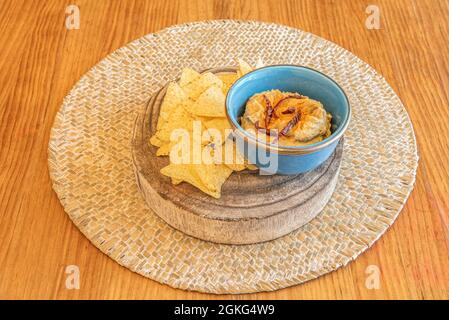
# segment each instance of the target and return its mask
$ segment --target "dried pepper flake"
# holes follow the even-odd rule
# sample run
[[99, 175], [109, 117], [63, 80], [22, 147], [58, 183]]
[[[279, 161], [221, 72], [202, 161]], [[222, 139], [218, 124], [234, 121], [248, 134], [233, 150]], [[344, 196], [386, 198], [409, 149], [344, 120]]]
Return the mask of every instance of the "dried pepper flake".
[[281, 130], [280, 135], [285, 136], [299, 121], [301, 117], [301, 112], [298, 111], [293, 118], [289, 121], [285, 127]]

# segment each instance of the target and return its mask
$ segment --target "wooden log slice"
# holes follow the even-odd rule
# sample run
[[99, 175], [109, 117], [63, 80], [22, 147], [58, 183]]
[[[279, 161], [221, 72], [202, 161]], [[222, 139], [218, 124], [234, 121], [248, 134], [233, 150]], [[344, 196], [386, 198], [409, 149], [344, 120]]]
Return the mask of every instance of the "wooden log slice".
[[[234, 172], [222, 187], [222, 195], [219, 200], [205, 194], [188, 183], [173, 185], [170, 179], [160, 173], [160, 169], [168, 164], [168, 157], [156, 157], [157, 148], [149, 144], [150, 137], [155, 133], [159, 109], [167, 88], [163, 88], [149, 101], [143, 114], [138, 115], [135, 124], [132, 145], [134, 169], [138, 186], [150, 209], [170, 225], [175, 228], [192, 236], [209, 241], [227, 244], [251, 244], [270, 240], [283, 236], [304, 225], [320, 213], [330, 198], [336, 186], [343, 150], [343, 138], [340, 142], [331, 157], [315, 170], [305, 173], [291, 176], [279, 175], [261, 175], [256, 171], [248, 171]], [[213, 69], [213, 72], [229, 72], [231, 69]]]

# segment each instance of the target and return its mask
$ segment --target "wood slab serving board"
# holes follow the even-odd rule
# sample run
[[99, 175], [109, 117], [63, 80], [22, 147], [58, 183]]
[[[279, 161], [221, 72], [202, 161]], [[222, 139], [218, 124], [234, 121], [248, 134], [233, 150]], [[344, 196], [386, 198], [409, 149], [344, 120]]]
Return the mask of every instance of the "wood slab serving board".
[[[226, 244], [249, 244], [272, 240], [287, 234], [304, 225], [320, 213], [330, 198], [336, 186], [343, 150], [343, 138], [331, 157], [315, 170], [302, 174], [290, 176], [280, 175], [260, 175], [258, 171], [248, 171], [234, 172], [222, 187], [222, 195], [219, 200], [205, 194], [188, 183], [173, 185], [170, 179], [160, 173], [160, 169], [169, 163], [168, 157], [156, 157], [156, 148], [148, 142], [155, 131], [160, 107], [167, 88], [163, 88], [151, 98], [143, 113], [138, 115], [135, 124], [132, 145], [134, 169], [138, 186], [149, 208], [171, 226], [192, 236], [209, 241]], [[216, 72], [229, 72], [228, 68], [212, 70]]]

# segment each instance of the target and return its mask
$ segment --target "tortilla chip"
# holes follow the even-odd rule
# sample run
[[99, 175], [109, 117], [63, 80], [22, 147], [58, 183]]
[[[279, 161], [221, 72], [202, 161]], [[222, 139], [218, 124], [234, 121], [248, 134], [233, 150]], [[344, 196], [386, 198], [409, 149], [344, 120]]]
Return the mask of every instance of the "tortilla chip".
[[247, 168], [245, 159], [244, 158], [242, 154], [237, 149], [236, 145], [234, 144], [233, 148], [233, 152], [232, 163], [228, 163], [226, 160], [226, 158], [224, 158], [225, 164], [230, 168], [235, 171], [241, 171], [246, 169]]
[[237, 74], [238, 73], [224, 73], [222, 74], [218, 74], [217, 76], [223, 83], [222, 92], [226, 95], [228, 92], [233, 83], [239, 78]]
[[246, 166], [247, 169], [252, 171], [260, 169], [258, 167], [253, 164], [247, 163]]
[[258, 69], [264, 67], [265, 65], [262, 59], [259, 57], [256, 63], [255, 69]]
[[194, 165], [194, 169], [201, 181], [209, 191], [207, 193], [217, 198], [221, 197], [221, 188], [224, 183], [227, 179], [232, 173], [232, 169], [222, 164], [204, 164], [200, 165]]
[[183, 87], [183, 88], [186, 93], [188, 97], [195, 101], [197, 100], [200, 95], [210, 87], [216, 87], [222, 89], [223, 85], [222, 81], [215, 75], [210, 72], [206, 72], [198, 78], [192, 82]]
[[156, 134], [154, 135], [150, 138], [150, 144], [154, 146], [158, 147], [162, 146], [163, 142], [158, 138]]
[[192, 124], [195, 119], [186, 111], [184, 107], [180, 106], [173, 111], [171, 113], [168, 118], [158, 130], [156, 133], [156, 137], [160, 140], [164, 142], [169, 142], [171, 134], [172, 134], [173, 130], [178, 129], [184, 129], [188, 131], [192, 131]]
[[225, 110], [225, 97], [223, 93], [219, 87], [212, 86], [202, 93], [194, 103], [190, 107], [188, 111], [195, 115], [199, 116], [214, 117], [226, 117]]
[[253, 69], [248, 63], [241, 59], [238, 59], [239, 68], [237, 72], [239, 78], [246, 74], [252, 71], [253, 71]]
[[[227, 118], [208, 118], [203, 121], [203, 122], [206, 129], [216, 129], [220, 131], [221, 137], [221, 142], [224, 143], [224, 142], [228, 137], [232, 129], [231, 125], [228, 120]], [[210, 140], [212, 142], [216, 142], [211, 140]]]
[[163, 101], [161, 107], [155, 134], [150, 138], [150, 143], [158, 147], [162, 148], [162, 150], [158, 150], [157, 155], [168, 155], [169, 149], [167, 145], [170, 141], [170, 137], [173, 130], [179, 128], [185, 128], [189, 126], [193, 120], [189, 113], [185, 111], [183, 105], [187, 98], [183, 91], [177, 83], [170, 83]]
[[[213, 167], [214, 165], [207, 166], [202, 164], [198, 165], [188, 164], [171, 164], [161, 169], [161, 173], [169, 177], [175, 182], [185, 181], [204, 192], [216, 198], [221, 197], [221, 187], [224, 182], [232, 171], [230, 169], [216, 168]], [[211, 174], [215, 174], [215, 178], [212, 178]], [[214, 171], [207, 171], [214, 168]], [[207, 185], [203, 182], [206, 181]]]
[[196, 165], [188, 164], [172, 164], [172, 163], [164, 167], [160, 171], [161, 173], [177, 181], [182, 180], [180, 181], [185, 181], [189, 183], [204, 192], [209, 194], [210, 190], [202, 183], [193, 167]]
[[183, 180], [174, 178], [171, 178], [171, 180], [172, 184], [177, 185], [181, 183], [182, 181], [183, 183]]
[[170, 144], [168, 143], [164, 143], [166, 144], [161, 145], [157, 151], [156, 154], [156, 156], [164, 156], [169, 155], [170, 149]]
[[184, 68], [181, 75], [179, 82], [180, 87], [184, 87], [190, 83], [196, 80], [200, 77], [200, 73], [190, 68]]
[[158, 130], [163, 127], [164, 122], [167, 122], [174, 111], [184, 104], [187, 98], [187, 97], [182, 88], [175, 82], [173, 82], [168, 85], [159, 113], [159, 116], [157, 126]]

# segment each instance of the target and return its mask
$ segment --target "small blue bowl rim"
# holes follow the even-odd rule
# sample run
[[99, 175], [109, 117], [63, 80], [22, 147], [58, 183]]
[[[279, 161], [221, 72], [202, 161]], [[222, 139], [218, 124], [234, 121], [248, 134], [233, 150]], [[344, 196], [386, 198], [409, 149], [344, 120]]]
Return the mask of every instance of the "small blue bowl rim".
[[[262, 67], [254, 70], [246, 74], [233, 83], [226, 96], [225, 102], [226, 116], [234, 128], [246, 141], [261, 145], [268, 150], [274, 152], [282, 154], [306, 154], [316, 152], [325, 148], [331, 144], [339, 140], [346, 130], [349, 125], [352, 112], [350, 103], [348, 97], [345, 92], [337, 82], [327, 75], [315, 69], [305, 66], [290, 64], [278, 64], [276, 65], [271, 65]], [[337, 89], [341, 91], [345, 99], [348, 110], [347, 114], [341, 125], [330, 136], [319, 142], [304, 146], [289, 146], [275, 145], [259, 140], [241, 127], [236, 119], [230, 115], [229, 108], [229, 97], [237, 85], [248, 78], [251, 74], [262, 72], [267, 69], [275, 69], [280, 67], [289, 67], [299, 69], [306, 69], [326, 78], [337, 87]]]

